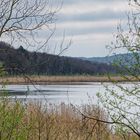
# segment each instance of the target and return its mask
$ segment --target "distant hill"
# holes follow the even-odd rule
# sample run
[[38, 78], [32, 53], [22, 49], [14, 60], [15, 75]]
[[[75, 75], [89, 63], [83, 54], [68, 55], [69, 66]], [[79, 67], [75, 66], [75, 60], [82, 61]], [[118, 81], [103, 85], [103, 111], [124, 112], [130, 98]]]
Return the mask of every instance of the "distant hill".
[[[86, 60], [91, 62], [95, 62], [108, 64], [112, 64], [116, 62], [116, 63], [121, 61], [121, 63], [125, 65], [126, 64], [127, 65], [134, 64], [132, 63], [136, 62], [136, 56], [135, 58], [134, 54], [128, 53], [124, 54], [118, 54], [110, 56], [102, 57], [92, 57], [88, 58], [80, 57], [81, 60]], [[140, 58], [140, 54], [138, 54], [139, 56]]]
[[115, 73], [115, 68], [112, 66], [108, 64], [96, 62], [91, 62], [86, 60], [82, 60], [78, 58], [73, 58], [55, 55], [48, 54], [46, 53], [34, 52], [30, 52], [25, 49], [21, 46], [17, 49], [16, 49], [10, 45], [4, 42], [0, 42], [0, 61], [3, 65], [7, 72], [12, 75], [17, 74], [38, 74], [57, 75], [63, 75], [82, 74], [90, 74], [95, 75], [100, 74], [111, 73]]

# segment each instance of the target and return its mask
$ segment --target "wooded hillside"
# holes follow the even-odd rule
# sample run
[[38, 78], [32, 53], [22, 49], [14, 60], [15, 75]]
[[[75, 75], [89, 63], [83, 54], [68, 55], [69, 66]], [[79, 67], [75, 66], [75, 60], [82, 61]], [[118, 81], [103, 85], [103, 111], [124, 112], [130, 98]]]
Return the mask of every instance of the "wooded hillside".
[[66, 57], [62, 56], [48, 54], [46, 53], [34, 52], [30, 52], [25, 49], [21, 46], [17, 49], [15, 49], [10, 45], [4, 42], [0, 42], [0, 62], [1, 62], [8, 73], [9, 74], [13, 75], [18, 74], [37, 74], [56, 75], [63, 75], [82, 74], [91, 74], [93, 75], [109, 73], [115, 73], [115, 72], [114, 68], [110, 65], [102, 63], [92, 62], [92, 63], [88, 61], [84, 60], [81, 60], [77, 58]]

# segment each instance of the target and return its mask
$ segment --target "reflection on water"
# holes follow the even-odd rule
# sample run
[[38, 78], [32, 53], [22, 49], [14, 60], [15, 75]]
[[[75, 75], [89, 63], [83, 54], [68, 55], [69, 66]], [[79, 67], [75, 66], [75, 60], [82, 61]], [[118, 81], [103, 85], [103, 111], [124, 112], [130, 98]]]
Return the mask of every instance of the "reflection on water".
[[[5, 90], [9, 97], [14, 99], [15, 98], [20, 99], [18, 100], [35, 101], [46, 101], [49, 103], [55, 103], [55, 104], [63, 102], [65, 103], [82, 104], [86, 104], [91, 102], [96, 104], [97, 103], [97, 99], [96, 94], [99, 92], [104, 94], [105, 92], [105, 85], [111, 86], [110, 87], [110, 88], [114, 88], [112, 84], [108, 83], [100, 84], [102, 83], [85, 82], [87, 83], [81, 83], [74, 85], [75, 84], [61, 85], [63, 84], [59, 85], [8, 85], [3, 89], [1, 85], [0, 90]], [[124, 86], [129, 86], [132, 84], [125, 83]]]

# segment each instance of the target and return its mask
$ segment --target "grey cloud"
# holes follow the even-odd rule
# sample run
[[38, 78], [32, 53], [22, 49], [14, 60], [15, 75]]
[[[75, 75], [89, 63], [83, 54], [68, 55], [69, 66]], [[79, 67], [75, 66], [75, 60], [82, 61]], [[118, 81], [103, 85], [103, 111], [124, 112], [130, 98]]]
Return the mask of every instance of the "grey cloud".
[[119, 20], [126, 18], [126, 13], [124, 12], [116, 12], [109, 10], [103, 10], [105, 11], [97, 12], [91, 12], [82, 14], [74, 15], [65, 15], [59, 14], [57, 18], [58, 20], [58, 22], [71, 21], [97, 21], [104, 20], [108, 20], [119, 19], [117, 20], [121, 19]]
[[[93, 28], [91, 27], [87, 28], [87, 26], [85, 29], [84, 25], [82, 28], [78, 28], [76, 29], [72, 27], [68, 28], [65, 28], [61, 29], [63, 28], [59, 29], [56, 29], [55, 36], [56, 37], [58, 37], [63, 36], [63, 32], [65, 31], [65, 35], [68, 36], [73, 36], [82, 35], [97, 34], [107, 34], [105, 33], [109, 34], [107, 33], [112, 34], [114, 32], [116, 32], [117, 27], [116, 27], [112, 25], [113, 26], [108, 27], [110, 26], [107, 27], [103, 26], [98, 26]], [[48, 36], [46, 34], [47, 32], [45, 31], [44, 30], [40, 36], [40, 38], [44, 38]]]
[[[116, 28], [113, 26], [111, 27], [105, 27], [91, 28], [84, 28], [84, 27], [80, 29], [72, 29], [74, 28], [65, 29], [66, 35], [68, 36], [70, 36], [75, 35], [73, 36], [78, 35], [95, 34], [100, 34], [98, 33], [102, 34], [111, 33], [115, 32], [117, 27]], [[61, 30], [57, 30], [57, 32], [61, 33], [63, 31]]]
[[127, 1], [125, 0], [85, 0], [87, 1], [79, 0], [63, 0], [63, 4], [65, 5], [72, 4], [77, 4], [82, 2], [89, 3], [94, 3], [92, 2], [97, 3], [109, 3], [109, 4], [114, 2], [118, 2]]

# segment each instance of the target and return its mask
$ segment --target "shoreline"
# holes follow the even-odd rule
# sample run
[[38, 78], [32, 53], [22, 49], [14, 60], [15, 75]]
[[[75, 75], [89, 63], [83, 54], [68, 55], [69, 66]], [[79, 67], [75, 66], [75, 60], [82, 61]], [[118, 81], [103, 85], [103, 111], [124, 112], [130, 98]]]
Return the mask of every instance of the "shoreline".
[[104, 76], [15, 76], [11, 77], [1, 77], [0, 80], [0, 84], [10, 85], [19, 84], [17, 85], [26, 84], [37, 84], [41, 85], [50, 84], [50, 85], [52, 84], [56, 85], [54, 84], [79, 84], [79, 83], [81, 84], [85, 82], [138, 82], [138, 80], [134, 79], [135, 78], [129, 76], [125, 78], [124, 78], [120, 76], [110, 76], [112, 77]]

